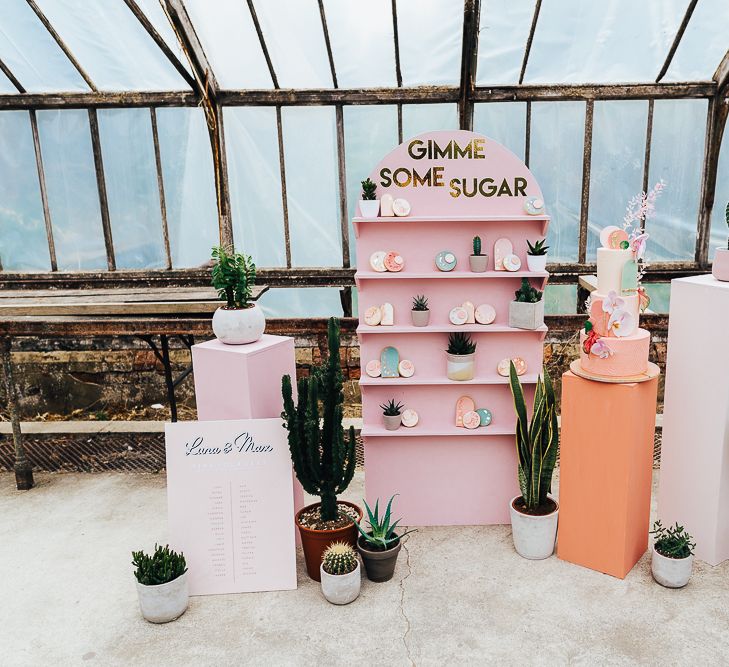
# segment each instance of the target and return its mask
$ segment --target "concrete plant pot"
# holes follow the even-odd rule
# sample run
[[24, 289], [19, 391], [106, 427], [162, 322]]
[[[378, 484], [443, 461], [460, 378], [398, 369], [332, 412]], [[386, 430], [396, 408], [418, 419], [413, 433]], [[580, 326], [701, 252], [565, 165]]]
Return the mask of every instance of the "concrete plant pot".
[[717, 280], [724, 281], [729, 281], [729, 249], [725, 247], [721, 247], [716, 249], [712, 267], [712, 274]]
[[651, 570], [654, 580], [662, 586], [670, 588], [680, 588], [685, 586], [688, 582], [692, 574], [693, 556], [691, 555], [685, 558], [678, 559], [666, 557], [658, 552], [654, 545], [652, 551]]
[[447, 375], [448, 379], [456, 381], [465, 381], [473, 379], [474, 375], [474, 363], [475, 353], [464, 355], [454, 355], [446, 352], [447, 368]]
[[402, 546], [401, 540], [398, 539], [397, 544], [392, 548], [381, 551], [370, 549], [364, 537], [360, 536], [357, 543], [357, 549], [362, 559], [367, 577], [370, 580], [374, 582], [382, 582], [389, 581], [393, 577], [398, 556]]
[[547, 255], [531, 255], [527, 254], [527, 264], [529, 271], [536, 272], [546, 272]]
[[189, 602], [188, 573], [186, 572], [177, 578], [165, 584], [153, 585], [144, 585], [136, 581], [140, 610], [146, 621], [153, 623], [166, 623], [177, 619], [186, 611]]
[[419, 327], [424, 327], [429, 324], [430, 314], [430, 310], [421, 311], [411, 310], [412, 321], [414, 326]]
[[511, 301], [509, 305], [509, 327], [529, 330], [534, 330], [544, 325], [544, 300], [542, 299], [536, 303]]
[[389, 431], [394, 431], [399, 429], [401, 425], [401, 415], [383, 415], [383, 418], [385, 429]]
[[252, 303], [248, 308], [239, 308], [231, 309], [224, 307], [219, 307], [215, 312], [212, 319], [212, 328], [215, 335], [221, 342], [232, 345], [247, 344], [255, 342], [261, 338], [265, 330], [265, 317], [260, 307]]
[[359, 595], [361, 587], [361, 568], [358, 560], [355, 570], [349, 573], [341, 575], [333, 575], [326, 572], [321, 564], [319, 570], [320, 575], [321, 589], [324, 596], [330, 603], [338, 605], [345, 605], [350, 603], [356, 599]]
[[486, 272], [488, 264], [488, 254], [482, 255], [469, 255], [469, 263], [471, 272], [475, 272], [479, 273]]
[[361, 216], [365, 218], [373, 218], [378, 217], [380, 210], [380, 200], [359, 200], [359, 207]]
[[511, 519], [513, 543], [518, 554], [527, 559], [534, 560], [546, 559], [553, 554], [556, 539], [559, 507], [556, 501], [550, 497], [555, 503], [556, 509], [547, 515], [535, 515], [525, 514], [516, 509], [514, 504], [522, 495], [512, 498], [509, 506]]

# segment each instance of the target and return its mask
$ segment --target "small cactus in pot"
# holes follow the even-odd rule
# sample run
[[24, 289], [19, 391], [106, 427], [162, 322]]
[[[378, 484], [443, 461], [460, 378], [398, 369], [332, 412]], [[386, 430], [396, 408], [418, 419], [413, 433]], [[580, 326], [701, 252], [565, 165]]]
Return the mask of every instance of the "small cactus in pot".
[[324, 552], [320, 568], [321, 574], [321, 586], [324, 597], [333, 604], [348, 604], [358, 597], [361, 585], [361, 573], [358, 556], [351, 545], [343, 542], [334, 542]]
[[472, 245], [473, 251], [469, 258], [470, 268], [472, 272], [484, 272], [487, 270], [488, 260], [488, 254], [482, 254], [482, 241], [480, 236], [473, 237]]
[[536, 330], [544, 324], [544, 308], [543, 293], [532, 286], [527, 278], [522, 278], [521, 287], [515, 291], [515, 299], [509, 305], [509, 327], [531, 330]]
[[419, 327], [427, 326], [429, 322], [430, 312], [428, 305], [428, 298], [424, 295], [416, 295], [412, 300], [412, 308], [411, 313], [413, 325]]

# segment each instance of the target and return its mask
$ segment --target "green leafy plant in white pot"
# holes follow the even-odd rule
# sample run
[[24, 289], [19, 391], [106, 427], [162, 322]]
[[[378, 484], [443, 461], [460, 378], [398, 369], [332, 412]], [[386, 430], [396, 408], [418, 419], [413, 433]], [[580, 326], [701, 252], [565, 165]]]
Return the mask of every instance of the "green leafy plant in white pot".
[[265, 317], [261, 309], [252, 299], [252, 292], [256, 277], [256, 267], [250, 256], [235, 252], [233, 248], [213, 247], [212, 254], [213, 263], [212, 274], [212, 285], [218, 292], [219, 298], [226, 303], [215, 311], [212, 321], [213, 332], [220, 341], [227, 344], [247, 344], [259, 340], [265, 331]]
[[509, 327], [531, 330], [535, 330], [544, 324], [544, 308], [543, 293], [530, 285], [528, 278], [522, 278], [521, 285], [519, 289], [515, 291], [515, 299], [509, 303]]
[[537, 240], [537, 241], [533, 244], [527, 240], [527, 244], [528, 248], [527, 253], [527, 264], [529, 271], [536, 272], [546, 272], [547, 252], [550, 247], [545, 245], [546, 239]]
[[376, 196], [376, 185], [369, 177], [367, 179], [361, 182], [362, 190], [362, 194], [359, 203], [360, 215], [365, 218], [374, 218], [378, 216], [380, 211], [380, 203]]
[[517, 419], [516, 428], [516, 442], [518, 466], [518, 478], [521, 494], [510, 501], [510, 510], [513, 542], [516, 550], [524, 558], [536, 560], [547, 558], [553, 554], [556, 537], [559, 507], [555, 499], [550, 495], [552, 478], [559, 444], [559, 434], [554, 390], [548, 373], [544, 369], [543, 376], [537, 379], [531, 422], [528, 419], [524, 393], [513, 362], [510, 362], [510, 385]]
[[184, 554], [170, 550], [168, 546], [162, 547], [155, 544], [155, 550], [151, 556], [141, 551], [132, 552], [132, 563], [135, 567], [136, 584], [141, 613], [146, 620], [153, 623], [166, 623], [177, 619], [186, 611], [189, 601], [189, 595], [187, 575], [188, 572]]
[[665, 587], [672, 588], [680, 588], [685, 586], [691, 577], [695, 544], [691, 535], [681, 526], [677, 523], [672, 527], [664, 528], [659, 520], [654, 523], [652, 533], [654, 537], [651, 565], [652, 575], [655, 581]]
[[[720, 247], [716, 248], [712, 268], [712, 273], [715, 278], [721, 281], [729, 281], [729, 243], [724, 247]], [[725, 210], [725, 219], [728, 226], [729, 226], [729, 203], [728, 203]]]
[[330, 603], [340, 605], [348, 604], [356, 599], [360, 593], [361, 583], [361, 570], [358, 557], [351, 545], [343, 542], [334, 542], [328, 546], [323, 555], [320, 570], [322, 594]]

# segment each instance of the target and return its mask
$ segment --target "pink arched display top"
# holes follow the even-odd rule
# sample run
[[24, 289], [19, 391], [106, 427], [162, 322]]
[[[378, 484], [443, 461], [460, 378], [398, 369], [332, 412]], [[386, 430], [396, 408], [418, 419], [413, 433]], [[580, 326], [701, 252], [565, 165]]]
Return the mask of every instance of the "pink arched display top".
[[497, 142], [476, 132], [462, 131], [437, 131], [421, 134], [405, 141], [387, 155], [370, 174], [370, 178], [377, 184], [377, 199], [388, 193], [394, 198], [405, 198], [411, 205], [410, 216], [456, 217], [465, 216], [499, 217], [526, 216], [525, 203], [530, 196], [542, 199], [541, 190], [536, 180], [524, 163], [515, 154]]

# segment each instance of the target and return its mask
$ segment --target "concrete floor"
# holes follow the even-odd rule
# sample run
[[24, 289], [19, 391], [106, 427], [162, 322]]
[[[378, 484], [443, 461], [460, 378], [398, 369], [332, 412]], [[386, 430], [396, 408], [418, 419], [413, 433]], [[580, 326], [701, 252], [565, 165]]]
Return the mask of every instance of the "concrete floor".
[[[130, 558], [132, 548], [148, 548], [167, 539], [165, 483], [164, 475], [107, 473], [38, 475], [38, 487], [29, 492], [16, 492], [11, 474], [0, 475], [0, 560], [4, 591], [0, 608], [0, 662], [4, 665], [71, 664], [128, 665], [469, 665], [473, 664], [524, 665], [635, 665], [721, 664], [729, 661], [729, 562], [714, 568], [698, 563], [689, 587], [675, 592], [652, 582], [648, 555], [622, 581], [551, 558], [541, 562], [526, 561], [513, 552], [509, 527], [426, 528], [412, 535], [400, 557], [394, 581], [380, 585], [364, 581], [360, 598], [348, 607], [336, 607], [325, 602], [316, 583], [306, 578], [300, 556], [298, 591], [192, 598], [188, 612], [178, 621], [161, 627], [146, 623], [139, 615]], [[360, 472], [345, 497], [358, 501], [362, 496], [363, 479]]]

